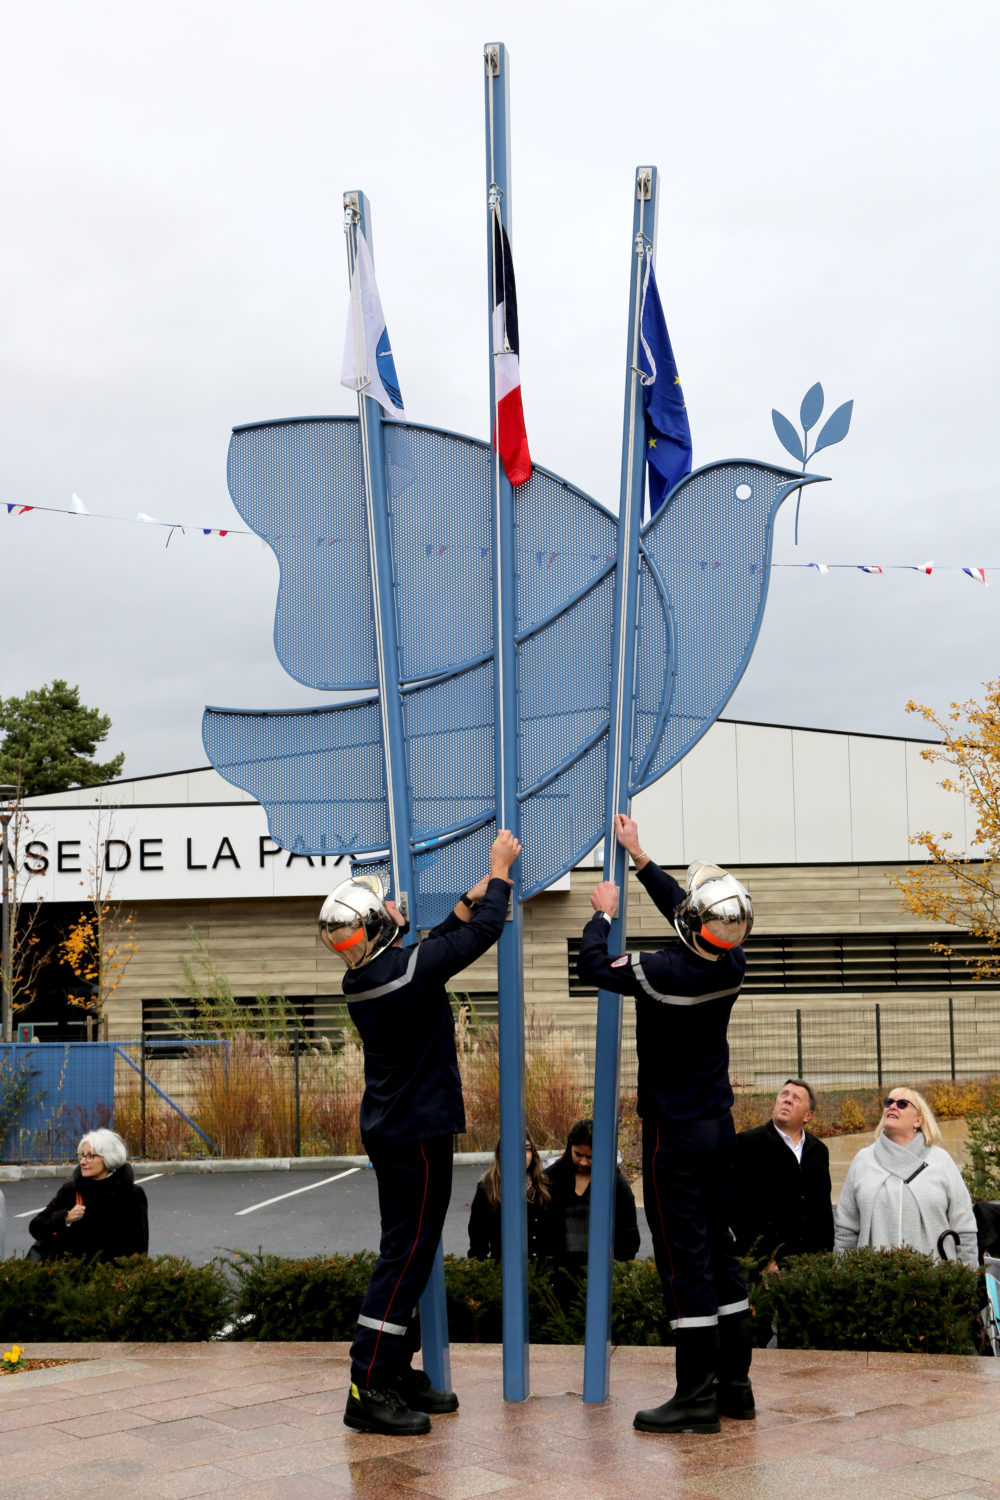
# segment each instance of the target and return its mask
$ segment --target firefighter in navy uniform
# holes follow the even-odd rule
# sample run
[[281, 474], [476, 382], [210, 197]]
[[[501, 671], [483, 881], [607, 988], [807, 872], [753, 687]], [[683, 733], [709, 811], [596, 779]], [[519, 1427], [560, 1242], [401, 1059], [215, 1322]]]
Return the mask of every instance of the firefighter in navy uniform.
[[453, 1018], [446, 991], [446, 982], [488, 950], [502, 933], [510, 895], [509, 870], [521, 849], [517, 839], [501, 830], [490, 849], [490, 873], [462, 896], [451, 914], [419, 943], [402, 948], [406, 923], [393, 902], [384, 899], [379, 880], [364, 876], [342, 883], [325, 902], [320, 915], [320, 937], [349, 966], [342, 985], [348, 1009], [363, 1043], [366, 1086], [360, 1110], [361, 1137], [377, 1177], [381, 1226], [379, 1254], [362, 1305], [351, 1350], [351, 1382], [344, 1423], [359, 1431], [406, 1435], [430, 1431], [429, 1415], [456, 1411], [459, 1401], [453, 1393], [434, 1390], [424, 1372], [411, 1368], [412, 1355], [419, 1346], [417, 1306], [431, 1271], [451, 1195], [453, 1136], [466, 1128]]
[[661, 913], [671, 921], [682, 942], [662, 951], [609, 956], [607, 932], [618, 907], [618, 891], [610, 881], [599, 884], [590, 897], [595, 913], [584, 930], [578, 964], [580, 979], [603, 989], [635, 997], [638, 1070], [637, 1110], [642, 1120], [644, 1204], [676, 1346], [676, 1393], [661, 1406], [636, 1413], [634, 1427], [645, 1432], [719, 1432], [719, 1414], [748, 1420], [756, 1415], [749, 1375], [752, 1345], [748, 1297], [728, 1220], [735, 1133], [731, 1113], [733, 1094], [728, 1074], [727, 1024], [744, 977], [745, 959], [741, 945], [753, 925], [750, 896], [737, 880], [715, 865], [690, 866], [686, 891], [641, 850], [635, 821], [620, 814], [614, 820], [615, 837], [632, 858], [639, 880]]

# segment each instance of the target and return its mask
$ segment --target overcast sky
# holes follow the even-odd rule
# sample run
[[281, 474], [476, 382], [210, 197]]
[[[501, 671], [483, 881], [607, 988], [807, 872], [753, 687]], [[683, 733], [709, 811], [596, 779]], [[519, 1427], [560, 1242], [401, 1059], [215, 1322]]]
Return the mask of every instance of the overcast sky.
[[[195, 527], [241, 525], [226, 490], [225, 453], [234, 423], [357, 409], [338, 381], [348, 303], [341, 192], [360, 187], [371, 197], [376, 269], [409, 418], [485, 438], [489, 434], [481, 44], [504, 40], [511, 52], [512, 201], [525, 414], [534, 459], [617, 509], [634, 167], [661, 168], [657, 277], [690, 412], [695, 464], [737, 456], [787, 463], [770, 424], [772, 406], [796, 420], [801, 396], [820, 379], [831, 408], [854, 398], [851, 436], [810, 465], [834, 481], [805, 492], [797, 550], [791, 504], [778, 517], [776, 562], [937, 563], [933, 575], [775, 569], [758, 650], [725, 716], [836, 729], [920, 735], [908, 698], [944, 706], [999, 674], [1000, 512], [997, 501], [996, 65], [1000, 10], [994, 2], [804, 5], [797, 0], [620, 7], [589, 3], [346, 4], [267, 0], [7, 2], [3, 8], [3, 465], [0, 501], [69, 508], [71, 494], [121, 522], [0, 513], [3, 617], [0, 697], [65, 677], [114, 720], [108, 752], [126, 751], [126, 776], [203, 765], [202, 706], [287, 707], [322, 701], [282, 673], [271, 646], [277, 563], [255, 538], [173, 534], [133, 524], [138, 510]], [[952, 570], [986, 565], [990, 589]]]

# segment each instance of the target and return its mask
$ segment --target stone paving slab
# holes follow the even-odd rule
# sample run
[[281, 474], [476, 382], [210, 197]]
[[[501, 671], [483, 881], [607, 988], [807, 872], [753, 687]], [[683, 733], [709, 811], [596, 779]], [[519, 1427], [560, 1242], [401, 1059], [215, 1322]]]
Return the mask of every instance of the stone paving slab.
[[636, 1433], [630, 1424], [636, 1407], [657, 1403], [672, 1391], [673, 1353], [657, 1349], [619, 1348], [612, 1353], [610, 1401], [597, 1408], [582, 1405], [582, 1349], [541, 1345], [531, 1351], [532, 1396], [522, 1404], [503, 1403], [499, 1346], [452, 1346], [452, 1373], [463, 1405], [457, 1415], [435, 1419], [428, 1437], [392, 1438], [353, 1433], [341, 1423], [348, 1378], [347, 1344], [26, 1344], [28, 1358], [69, 1357], [81, 1363], [0, 1379], [0, 1493], [4, 1500], [75, 1495], [151, 1497], [242, 1496], [260, 1500], [298, 1500], [353, 1495], [392, 1500], [468, 1500], [494, 1495], [516, 1500], [616, 1500], [630, 1496], [668, 1495], [679, 1500], [778, 1500], [800, 1491], [815, 1500], [883, 1500], [887, 1497], [1000, 1497], [1000, 1360], [960, 1357], [773, 1350], [756, 1354], [753, 1375], [759, 1414], [756, 1423], [725, 1420], [719, 1435], [666, 1437]]

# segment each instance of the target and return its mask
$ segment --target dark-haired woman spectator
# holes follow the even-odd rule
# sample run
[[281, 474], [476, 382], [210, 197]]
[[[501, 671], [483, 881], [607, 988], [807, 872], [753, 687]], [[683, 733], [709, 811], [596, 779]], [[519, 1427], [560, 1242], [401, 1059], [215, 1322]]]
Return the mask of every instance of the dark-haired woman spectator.
[[[563, 1155], [546, 1169], [545, 1176], [552, 1199], [546, 1222], [545, 1251], [552, 1259], [569, 1268], [583, 1267], [587, 1262], [588, 1247], [592, 1148], [592, 1119], [578, 1120], [571, 1128]], [[616, 1169], [616, 1187], [613, 1255], [615, 1260], [633, 1260], [638, 1252], [640, 1240], [635, 1201], [631, 1188], [620, 1169]]]
[[[479, 1180], [471, 1207], [469, 1221], [469, 1257], [480, 1260], [502, 1259], [500, 1199], [500, 1145], [498, 1141], [493, 1163]], [[525, 1146], [527, 1181], [527, 1249], [529, 1257], [535, 1258], [542, 1253], [543, 1223], [550, 1204], [550, 1193], [542, 1172], [541, 1162], [530, 1134], [526, 1134]]]
[[127, 1161], [127, 1147], [119, 1135], [105, 1128], [86, 1133], [78, 1147], [79, 1163], [70, 1181], [63, 1184], [44, 1210], [32, 1219], [28, 1228], [36, 1242], [34, 1258], [48, 1259], [65, 1256], [104, 1261], [148, 1252], [148, 1223], [146, 1194], [135, 1183], [132, 1168]]

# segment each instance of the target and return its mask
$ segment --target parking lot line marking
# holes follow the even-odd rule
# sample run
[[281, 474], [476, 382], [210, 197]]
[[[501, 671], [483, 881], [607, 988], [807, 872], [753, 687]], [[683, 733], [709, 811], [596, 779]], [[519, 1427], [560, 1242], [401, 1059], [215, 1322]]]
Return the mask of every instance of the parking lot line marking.
[[360, 1170], [360, 1167], [353, 1167], [331, 1177], [325, 1178], [320, 1181], [250, 1206], [237, 1212], [234, 1216], [242, 1216], [283, 1200], [339, 1180]]

